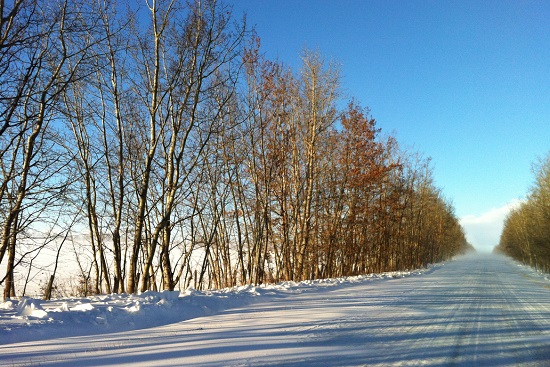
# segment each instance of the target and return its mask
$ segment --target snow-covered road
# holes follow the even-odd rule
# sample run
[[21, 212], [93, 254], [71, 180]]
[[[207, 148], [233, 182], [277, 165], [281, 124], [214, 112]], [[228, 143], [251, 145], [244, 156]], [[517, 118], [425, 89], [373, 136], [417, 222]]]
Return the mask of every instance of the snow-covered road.
[[8, 344], [0, 347], [0, 365], [13, 366], [33, 365], [52, 366], [222, 366], [550, 366], [550, 282], [540, 275], [503, 257], [491, 255], [472, 255], [448, 263], [422, 275], [371, 282], [347, 283], [340, 286], [298, 288], [293, 292], [268, 294], [241, 306], [212, 315], [154, 328], [91, 336], [84, 336]]

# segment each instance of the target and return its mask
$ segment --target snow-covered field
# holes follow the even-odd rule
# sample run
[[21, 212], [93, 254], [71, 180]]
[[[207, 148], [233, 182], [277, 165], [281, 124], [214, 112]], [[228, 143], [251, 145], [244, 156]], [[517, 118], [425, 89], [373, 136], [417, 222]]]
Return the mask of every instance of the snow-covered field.
[[421, 271], [256, 287], [245, 287], [213, 292], [188, 291], [181, 295], [174, 292], [148, 292], [141, 295], [111, 295], [45, 302], [32, 299], [0, 303], [0, 366], [11, 366], [258, 366], [550, 366], [550, 281], [532, 270], [499, 256], [489, 255], [472, 255]]

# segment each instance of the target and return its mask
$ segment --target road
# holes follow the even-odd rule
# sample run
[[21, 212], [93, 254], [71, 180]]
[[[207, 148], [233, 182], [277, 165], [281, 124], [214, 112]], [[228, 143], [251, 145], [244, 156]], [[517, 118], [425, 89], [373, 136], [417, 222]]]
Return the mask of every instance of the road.
[[133, 366], [428, 366], [550, 366], [550, 282], [534, 272], [503, 257], [491, 255], [478, 255], [460, 258], [419, 276], [349, 285], [328, 289], [305, 290], [300, 293], [272, 298], [238, 309], [228, 310], [219, 314], [155, 328], [96, 336], [78, 337], [12, 344], [0, 349], [0, 360], [9, 361], [10, 365], [73, 366], [96, 366], [100, 365]]

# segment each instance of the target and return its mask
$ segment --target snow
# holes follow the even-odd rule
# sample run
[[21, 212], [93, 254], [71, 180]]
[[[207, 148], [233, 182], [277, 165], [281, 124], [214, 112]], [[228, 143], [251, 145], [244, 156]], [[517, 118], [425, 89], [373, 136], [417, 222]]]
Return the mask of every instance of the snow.
[[84, 298], [66, 299], [47, 301], [25, 297], [19, 301], [11, 300], [0, 304], [0, 344], [82, 335], [107, 333], [118, 331], [148, 328], [183, 321], [202, 316], [212, 315], [230, 308], [243, 307], [256, 301], [270, 299], [281, 296], [301, 293], [308, 289], [318, 290], [351, 284], [366, 283], [376, 280], [391, 279], [421, 274], [429, 270], [423, 269], [410, 272], [392, 272], [359, 276], [299, 282], [283, 282], [275, 285], [243, 286], [214, 291], [198, 291], [190, 287], [185, 292], [173, 291], [152, 292], [148, 291], [138, 295], [119, 294], [101, 295]]
[[[41, 319], [48, 315], [46, 311], [42, 308], [40, 302], [33, 299], [25, 298], [20, 302], [18, 303], [16, 307], [18, 315], [25, 317], [31, 317]], [[4, 309], [8, 309], [10, 303], [13, 305], [11, 302], [6, 302]]]
[[138, 295], [107, 295], [84, 298], [43, 301], [28, 298], [0, 303], [0, 365], [81, 366], [286, 366], [472, 366], [546, 366], [550, 364], [550, 282], [543, 276], [506, 258], [493, 255], [465, 257], [425, 270], [272, 285], [237, 287], [218, 291], [148, 292]]

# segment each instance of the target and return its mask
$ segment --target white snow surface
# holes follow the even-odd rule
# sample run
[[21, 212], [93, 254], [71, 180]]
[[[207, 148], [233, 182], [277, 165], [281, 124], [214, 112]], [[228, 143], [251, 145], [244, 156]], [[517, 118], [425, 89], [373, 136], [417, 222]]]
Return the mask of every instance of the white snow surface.
[[423, 270], [303, 282], [286, 282], [274, 285], [247, 286], [215, 291], [201, 292], [191, 289], [184, 292], [146, 292], [140, 295], [107, 295], [84, 298], [44, 301], [28, 298], [0, 303], [0, 366], [350, 366], [550, 366], [550, 283], [545, 276], [501, 256], [483, 254], [466, 256]]

